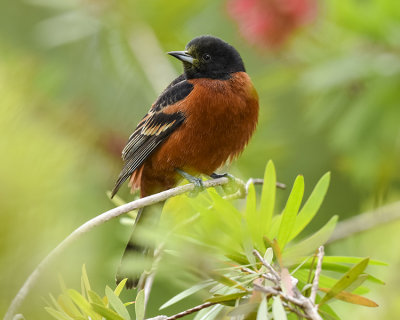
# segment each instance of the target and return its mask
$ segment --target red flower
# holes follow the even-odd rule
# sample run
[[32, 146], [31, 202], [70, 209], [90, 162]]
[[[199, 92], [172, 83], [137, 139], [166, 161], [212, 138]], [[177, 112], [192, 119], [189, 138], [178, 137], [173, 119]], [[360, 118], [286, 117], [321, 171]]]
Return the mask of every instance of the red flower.
[[229, 13], [238, 24], [242, 35], [251, 43], [260, 46], [272, 46], [276, 47], [284, 43], [291, 34], [298, 28], [314, 18], [316, 11], [316, 0], [228, 0], [227, 5], [227, 9]]

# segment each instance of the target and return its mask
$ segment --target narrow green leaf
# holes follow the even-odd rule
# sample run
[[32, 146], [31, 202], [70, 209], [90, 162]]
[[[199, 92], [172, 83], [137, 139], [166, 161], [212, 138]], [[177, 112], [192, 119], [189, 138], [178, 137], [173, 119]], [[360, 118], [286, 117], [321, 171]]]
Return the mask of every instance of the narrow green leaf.
[[89, 290], [91, 290], [91, 288], [87, 273], [85, 264], [83, 264], [82, 269], [81, 283], [82, 289], [82, 296], [89, 298], [88, 293]]
[[285, 264], [289, 264], [292, 262], [298, 261], [299, 258], [307, 255], [313, 252], [320, 246], [324, 244], [330, 237], [333, 232], [338, 218], [337, 216], [333, 216], [323, 227], [311, 236], [300, 242], [292, 246], [287, 248], [283, 253], [283, 259]]
[[118, 298], [123, 289], [127, 280], [129, 279], [127, 278], [126, 278], [122, 280], [117, 286], [114, 291], [115, 294]]
[[53, 317], [58, 320], [72, 320], [74, 319], [70, 317], [64, 313], [61, 312], [54, 309], [50, 307], [45, 307], [45, 310]]
[[239, 305], [235, 307], [230, 311], [226, 314], [230, 317], [242, 316], [246, 316], [251, 313], [256, 311], [259, 305], [258, 303], [254, 302], [250, 302], [246, 303], [240, 304]]
[[273, 298], [272, 309], [273, 319], [276, 320], [287, 320], [286, 312], [285, 311], [280, 298], [281, 297], [277, 296]]
[[241, 265], [246, 265], [250, 264], [250, 263], [246, 256], [241, 254], [237, 252], [234, 252], [224, 255], [229, 259], [240, 264]]
[[52, 294], [49, 294], [50, 299], [54, 306], [56, 307], [57, 311], [63, 312], [63, 309], [62, 308], [56, 300]]
[[[363, 306], [370, 307], [378, 307], [379, 305], [373, 301], [367, 298], [349, 292], [343, 291], [338, 293], [335, 297], [335, 298], [343, 301], [346, 302]], [[319, 288], [319, 290], [325, 292], [329, 292], [330, 289], [326, 288]]]
[[296, 223], [293, 231], [289, 238], [290, 241], [297, 236], [310, 222], [312, 220], [319, 209], [324, 199], [328, 189], [330, 181], [330, 172], [328, 172], [320, 179], [312, 192], [310, 196], [300, 211], [296, 219]]
[[257, 211], [256, 206], [256, 194], [254, 184], [250, 184], [248, 189], [248, 193], [247, 197], [245, 215], [245, 222], [247, 225], [247, 229], [245, 231], [247, 238], [252, 238], [252, 243], [253, 243], [251, 247], [256, 246], [259, 250], [263, 250], [264, 246], [262, 240], [263, 233], [262, 225], [260, 222], [261, 217], [259, 216], [260, 212]]
[[204, 309], [197, 313], [197, 314], [194, 319], [195, 320], [214, 320], [219, 314], [224, 307], [223, 305], [216, 305], [209, 309]]
[[100, 305], [104, 304], [104, 303], [101, 297], [95, 292], [91, 290], [89, 290], [88, 293], [88, 295], [90, 299], [93, 303], [102, 304]]
[[276, 184], [276, 173], [274, 165], [270, 159], [267, 164], [264, 176], [264, 180], [261, 197], [260, 206], [260, 224], [262, 228], [262, 234], [267, 235], [269, 230], [270, 230], [273, 213], [275, 204]]
[[270, 227], [269, 231], [266, 234], [267, 237], [271, 239], [275, 239], [277, 237], [278, 233], [282, 218], [282, 214], [277, 215], [273, 216]]
[[130, 320], [131, 319], [128, 311], [121, 300], [119, 298], [110, 287], [106, 286], [105, 292], [111, 306], [118, 314], [126, 320]]
[[126, 320], [112, 310], [107, 308], [102, 305], [94, 303], [91, 303], [93, 310], [108, 320]]
[[339, 293], [344, 290], [349, 286], [357, 279], [359, 275], [363, 273], [368, 264], [370, 258], [366, 258], [354, 266], [339, 279], [336, 283], [325, 295], [321, 300], [319, 303], [321, 305], [325, 303], [336, 296]]
[[273, 255], [273, 250], [270, 246], [266, 251], [264, 255], [264, 260], [269, 264], [271, 264], [273, 259], [274, 253]]
[[93, 318], [94, 319], [98, 318], [96, 314], [91, 307], [90, 303], [83, 297], [80, 293], [73, 289], [68, 289], [67, 292], [69, 296], [80, 309], [89, 316]]
[[82, 314], [73, 302], [71, 298], [68, 296], [67, 292], [65, 292], [58, 297], [57, 301], [59, 305], [63, 310], [65, 313], [74, 318], [81, 316], [82, 316]]
[[144, 289], [143, 289], [139, 291], [136, 297], [135, 307], [136, 319], [137, 320], [143, 320], [145, 315], [145, 294]]
[[[325, 256], [323, 261], [333, 263], [340, 263], [353, 264], [358, 263], [365, 258], [359, 257], [339, 256]], [[371, 265], [378, 265], [383, 266], [387, 266], [389, 265], [385, 262], [377, 260], [371, 259], [369, 263]]]
[[[323, 260], [322, 268], [323, 270], [332, 271], [340, 273], [345, 273], [349, 270], [350, 270], [351, 266], [335, 263], [326, 262], [324, 257], [324, 262]], [[365, 280], [375, 283], [380, 284], [385, 284], [383, 281], [369, 274], [366, 274], [361, 276], [365, 276]], [[299, 269], [309, 269], [311, 266], [311, 262], [307, 262], [302, 265]], [[360, 258], [360, 260], [358, 262], [362, 260]], [[329, 259], [325, 259], [327, 260], [329, 260]], [[328, 258], [330, 257], [325, 257]]]
[[[319, 286], [321, 287], [332, 288], [336, 283], [338, 279], [327, 276], [321, 273], [320, 277]], [[298, 270], [294, 276], [300, 281], [304, 283], [306, 283], [308, 278], [309, 273], [308, 272], [310, 271], [304, 270]], [[361, 286], [352, 291], [354, 292], [353, 293], [360, 295], [362, 295], [371, 292], [368, 288], [364, 286]]]
[[268, 305], [267, 300], [264, 294], [261, 301], [261, 302], [258, 309], [257, 314], [256, 320], [267, 320], [269, 319], [268, 312]]
[[211, 278], [224, 285], [230, 287], [237, 288], [243, 291], [247, 291], [245, 288], [236, 281], [221, 274], [215, 272], [215, 273], [210, 274]]
[[161, 310], [170, 306], [201, 290], [209, 286], [213, 283], [216, 283], [213, 281], [208, 281], [198, 284], [197, 284], [181, 292], [163, 304], [159, 309], [160, 310]]
[[235, 293], [226, 295], [221, 295], [215, 296], [206, 300], [206, 302], [211, 302], [218, 303], [230, 301], [238, 299], [250, 293], [247, 292], [239, 292]]
[[286, 206], [282, 214], [282, 218], [279, 229], [277, 238], [279, 246], [283, 252], [286, 245], [289, 240], [296, 222], [296, 217], [301, 204], [304, 192], [304, 177], [300, 174], [296, 179], [290, 195], [286, 204]]
[[328, 304], [323, 304], [325, 305], [319, 306], [318, 311], [323, 317], [324, 320], [341, 320], [337, 314], [334, 311]]
[[346, 291], [351, 292], [352, 292], [361, 286], [368, 278], [368, 274], [362, 273], [364, 274], [360, 274], [354, 282], [348, 287]]

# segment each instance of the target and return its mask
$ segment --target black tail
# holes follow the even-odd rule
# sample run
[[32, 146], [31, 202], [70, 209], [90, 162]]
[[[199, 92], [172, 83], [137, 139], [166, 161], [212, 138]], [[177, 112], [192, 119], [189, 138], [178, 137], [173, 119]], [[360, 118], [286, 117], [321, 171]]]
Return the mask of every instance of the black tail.
[[116, 275], [116, 282], [118, 283], [127, 277], [126, 288], [131, 289], [137, 286], [142, 273], [151, 267], [151, 261], [154, 254], [154, 250], [153, 246], [149, 244], [149, 239], [144, 235], [155, 228], [160, 217], [164, 201], [156, 204], [142, 208], [139, 211], [134, 224], [133, 231], [122, 257], [121, 262]]

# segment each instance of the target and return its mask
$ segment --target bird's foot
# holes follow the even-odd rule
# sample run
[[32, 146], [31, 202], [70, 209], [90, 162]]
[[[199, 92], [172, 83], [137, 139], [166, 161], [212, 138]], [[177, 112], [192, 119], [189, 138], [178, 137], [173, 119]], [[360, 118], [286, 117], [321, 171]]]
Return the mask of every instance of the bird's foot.
[[191, 197], [195, 197], [201, 192], [205, 189], [202, 179], [194, 176], [180, 169], [176, 169], [177, 172], [184, 178], [189, 181], [189, 182], [194, 184], [194, 189], [188, 193], [188, 196]]
[[232, 181], [234, 181], [236, 178], [232, 175], [228, 173], [219, 174], [217, 173], [212, 173], [210, 176], [211, 178], [216, 179], [225, 177]]
[[226, 193], [226, 194], [230, 194], [236, 192], [238, 188], [237, 178], [234, 176], [228, 173], [219, 174], [217, 173], [213, 173], [209, 176], [214, 179], [223, 178], [225, 177], [229, 180], [228, 184], [222, 186], [222, 187]]

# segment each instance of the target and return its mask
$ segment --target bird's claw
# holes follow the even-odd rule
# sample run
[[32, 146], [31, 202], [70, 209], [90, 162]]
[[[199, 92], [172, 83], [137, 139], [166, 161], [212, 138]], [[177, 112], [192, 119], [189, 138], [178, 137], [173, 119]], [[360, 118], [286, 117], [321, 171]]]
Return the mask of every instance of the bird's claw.
[[234, 182], [236, 178], [232, 175], [228, 173], [219, 174], [217, 173], [213, 173], [209, 176], [214, 179], [222, 178], [226, 177], [227, 178], [232, 182], [233, 180]]
[[236, 177], [228, 173], [219, 174], [217, 173], [213, 173], [209, 176], [214, 179], [223, 178], [228, 178], [229, 181], [228, 184], [222, 186], [223, 189], [229, 194], [235, 192], [238, 188], [237, 180]]
[[196, 197], [200, 192], [204, 191], [205, 188], [203, 182], [201, 178], [199, 178], [193, 177], [193, 180], [191, 181], [190, 182], [194, 184], [194, 189], [188, 193], [188, 196], [191, 197]]
[[188, 196], [191, 197], [195, 197], [201, 192], [205, 189], [203, 182], [201, 178], [195, 177], [184, 171], [179, 169], [176, 169], [177, 172], [183, 177], [191, 183], [195, 184], [194, 185], [194, 189], [192, 191], [188, 192]]

